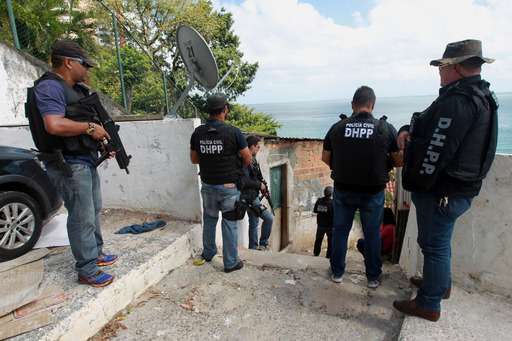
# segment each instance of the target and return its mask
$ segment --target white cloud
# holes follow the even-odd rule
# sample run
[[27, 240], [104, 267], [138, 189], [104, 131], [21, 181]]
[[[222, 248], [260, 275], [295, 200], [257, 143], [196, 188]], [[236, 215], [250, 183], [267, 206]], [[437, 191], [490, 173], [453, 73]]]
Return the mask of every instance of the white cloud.
[[292, 101], [349, 98], [357, 87], [363, 84], [373, 86], [378, 96], [396, 96], [436, 94], [439, 83], [437, 69], [428, 66], [431, 59], [441, 57], [446, 43], [470, 38], [480, 39], [483, 43], [484, 55], [498, 60], [490, 66], [484, 66], [483, 76], [493, 84], [494, 91], [512, 91], [510, 86], [512, 59], [510, 39], [512, 32], [512, 3], [508, 0], [491, 0], [486, 2], [467, 0], [379, 0], [366, 18], [359, 12], [351, 13], [358, 24], [356, 28], [335, 24], [333, 20], [319, 13], [312, 5], [291, 0], [247, 0], [238, 5], [213, 1], [215, 6], [224, 6], [235, 18], [234, 30], [241, 40], [240, 48], [244, 53], [244, 59], [250, 62], [259, 62], [260, 68], [250, 90], [238, 101], [246, 103], [283, 102]]

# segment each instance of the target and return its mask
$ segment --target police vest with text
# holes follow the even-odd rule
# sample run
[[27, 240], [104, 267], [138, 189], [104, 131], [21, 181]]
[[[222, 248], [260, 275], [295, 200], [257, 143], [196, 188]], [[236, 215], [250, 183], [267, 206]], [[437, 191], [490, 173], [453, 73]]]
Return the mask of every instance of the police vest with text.
[[389, 147], [385, 142], [388, 129], [385, 115], [379, 121], [373, 117], [369, 112], [361, 112], [339, 122], [333, 129], [329, 137], [331, 141], [333, 160], [331, 176], [335, 182], [353, 185], [385, 185], [389, 180], [389, 173], [391, 166], [388, 154]]
[[[440, 172], [444, 172], [452, 178], [462, 182], [468, 182], [481, 181], [487, 174], [493, 162], [497, 145], [498, 124], [497, 111], [499, 105], [496, 96], [489, 88], [489, 84], [484, 79], [464, 87], [457, 83], [450, 87], [441, 95], [423, 113], [414, 113], [409, 128], [412, 138], [406, 145], [404, 152], [404, 165], [402, 175], [404, 188], [409, 191], [420, 192], [428, 191], [434, 183]], [[446, 132], [454, 123], [451, 118], [440, 117], [436, 122], [431, 116], [436, 112], [444, 99], [455, 95], [460, 95], [460, 101], [470, 101], [475, 109], [476, 117], [467, 119], [474, 119], [473, 123], [451, 161], [442, 170], [437, 164], [440, 155], [440, 151], [446, 143]]]
[[333, 200], [324, 196], [323, 198], [318, 199], [314, 210], [317, 215], [317, 225], [325, 227], [333, 227]]
[[65, 81], [62, 78], [51, 72], [45, 72], [39, 79], [34, 82], [34, 87], [28, 88], [27, 95], [27, 101], [25, 104], [26, 117], [28, 118], [31, 131], [35, 146], [39, 151], [50, 153], [58, 149], [67, 154], [84, 154], [98, 151], [100, 147], [100, 141], [94, 140], [91, 136], [84, 134], [68, 137], [63, 137], [50, 134], [46, 131], [43, 118], [37, 106], [35, 94], [35, 89], [40, 82], [44, 80], [55, 80], [62, 86], [66, 94], [66, 108], [65, 117], [71, 120], [79, 122], [90, 122], [99, 123], [100, 122], [96, 112], [87, 106], [80, 104], [79, 101], [89, 95], [88, 89], [84, 86], [80, 84], [76, 84], [74, 89]]
[[195, 139], [196, 152], [199, 154], [200, 175], [203, 182], [211, 185], [230, 183], [237, 183], [241, 177], [241, 163], [236, 146], [235, 128], [229, 125], [223, 123], [215, 128], [206, 125], [202, 125], [196, 128]]

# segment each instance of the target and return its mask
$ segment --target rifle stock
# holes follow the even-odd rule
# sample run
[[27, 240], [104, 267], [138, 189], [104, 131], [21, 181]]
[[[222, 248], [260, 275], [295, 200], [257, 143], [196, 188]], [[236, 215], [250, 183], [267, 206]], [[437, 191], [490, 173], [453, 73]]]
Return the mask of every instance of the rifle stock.
[[125, 170], [129, 174], [128, 166], [132, 156], [127, 154], [118, 133], [120, 126], [115, 123], [102, 105], [99, 99], [98, 93], [94, 93], [89, 96], [81, 100], [81, 103], [93, 107], [99, 118], [104, 128], [110, 136], [110, 140], [103, 144], [107, 150], [95, 161], [94, 166], [96, 167], [109, 157], [109, 153], [113, 151], [116, 153], [116, 160], [120, 168]]

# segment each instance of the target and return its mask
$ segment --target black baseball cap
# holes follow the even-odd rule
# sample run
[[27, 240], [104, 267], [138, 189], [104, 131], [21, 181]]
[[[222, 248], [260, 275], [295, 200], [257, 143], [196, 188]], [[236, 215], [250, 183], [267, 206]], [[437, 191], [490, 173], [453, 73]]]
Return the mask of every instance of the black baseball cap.
[[87, 58], [86, 54], [83, 50], [77, 43], [67, 40], [60, 40], [53, 46], [52, 53], [52, 57], [54, 56], [69, 57], [78, 58], [84, 61], [89, 67], [94, 67], [99, 65], [93, 62]]
[[215, 93], [211, 95], [207, 98], [206, 105], [208, 111], [214, 111], [222, 109], [228, 104], [228, 100], [226, 95], [221, 93]]

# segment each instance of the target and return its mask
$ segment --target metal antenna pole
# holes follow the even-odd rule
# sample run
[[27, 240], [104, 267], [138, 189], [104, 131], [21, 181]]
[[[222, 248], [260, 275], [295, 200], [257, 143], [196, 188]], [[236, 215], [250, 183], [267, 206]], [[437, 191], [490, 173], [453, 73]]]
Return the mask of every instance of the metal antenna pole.
[[194, 84], [195, 76], [194, 78], [194, 73], [197, 69], [196, 63], [192, 63], [189, 67], [188, 69], [190, 78], [189, 83], [189, 84], [178, 100], [174, 105], [170, 113], [164, 117], [177, 117], [177, 110], [178, 108], [181, 104], [188, 94], [188, 93], [192, 88]]

